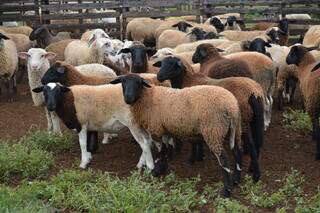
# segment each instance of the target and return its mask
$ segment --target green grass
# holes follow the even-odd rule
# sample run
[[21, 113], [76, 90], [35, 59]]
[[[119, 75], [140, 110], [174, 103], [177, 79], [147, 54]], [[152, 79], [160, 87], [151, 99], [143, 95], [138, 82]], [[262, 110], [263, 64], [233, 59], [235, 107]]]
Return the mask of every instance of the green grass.
[[18, 179], [25, 178], [43, 178], [47, 176], [49, 171], [54, 165], [54, 154], [65, 151], [70, 149], [73, 143], [72, 135], [66, 134], [62, 136], [55, 134], [50, 134], [45, 131], [36, 129], [32, 129], [26, 136], [22, 138], [18, 141], [0, 141], [0, 180], [4, 181], [8, 181], [12, 178]]
[[70, 150], [70, 149], [74, 143], [74, 136], [69, 133], [65, 133], [62, 135], [54, 133], [50, 133], [46, 131], [37, 129], [38, 128], [32, 128], [20, 141], [29, 145], [30, 146], [54, 153], [57, 153], [65, 151]]
[[202, 191], [197, 190], [200, 179], [199, 177], [184, 179], [179, 179], [172, 173], [161, 179], [152, 177], [150, 174], [146, 173], [141, 174], [137, 171], [125, 178], [119, 178], [112, 174], [93, 171], [66, 170], [61, 172], [50, 180], [36, 180], [32, 182], [24, 181], [16, 188], [0, 185], [0, 212], [49, 212], [55, 210], [63, 210], [81, 212], [193, 212], [202, 208], [214, 209], [219, 213], [225, 212], [236, 213], [241, 212], [245, 213], [250, 212], [254, 212], [258, 209], [274, 209], [275, 212], [281, 213], [294, 210], [299, 213], [320, 212], [320, 191], [310, 197], [303, 192], [304, 177], [300, 173], [294, 170], [283, 179], [279, 188], [274, 191], [267, 191], [268, 187], [261, 182], [254, 184], [249, 177], [246, 177], [240, 187], [240, 192], [241, 198], [246, 202], [242, 202], [233, 198], [229, 199], [222, 198], [219, 193], [222, 186], [221, 182], [211, 185], [206, 185]]
[[34, 148], [30, 146], [26, 146], [26, 144], [20, 143], [0, 142], [0, 180], [8, 181], [11, 177], [20, 178], [41, 178], [46, 176], [49, 170], [53, 166], [54, 160], [53, 155], [47, 152], [40, 149]]
[[312, 131], [312, 123], [310, 118], [309, 115], [301, 110], [294, 110], [289, 108], [286, 112], [283, 113], [283, 122], [286, 128], [290, 129], [291, 130], [299, 132], [306, 135], [311, 133]]

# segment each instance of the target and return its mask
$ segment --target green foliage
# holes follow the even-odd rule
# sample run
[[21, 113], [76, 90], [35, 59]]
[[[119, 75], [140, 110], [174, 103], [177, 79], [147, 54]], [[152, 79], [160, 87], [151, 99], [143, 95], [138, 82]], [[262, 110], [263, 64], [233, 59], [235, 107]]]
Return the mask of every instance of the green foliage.
[[300, 132], [306, 135], [311, 133], [312, 129], [312, 123], [310, 118], [307, 113], [302, 111], [303, 110], [294, 110], [289, 108], [283, 115], [283, 122], [286, 128], [287, 128], [291, 130]]
[[36, 128], [32, 128], [25, 137], [24, 136], [21, 140], [22, 143], [26, 143], [30, 146], [44, 150], [50, 152], [57, 153], [68, 150], [72, 147], [73, 143], [73, 135], [69, 134], [70, 133], [65, 133], [62, 135], [55, 133], [48, 133], [50, 132], [44, 130], [40, 130]]
[[286, 203], [289, 198], [296, 196], [300, 196], [302, 191], [301, 187], [304, 182], [304, 178], [300, 173], [293, 169], [291, 173], [286, 177], [284, 185], [278, 189], [278, 191], [271, 193], [265, 192], [262, 182], [253, 183], [251, 177], [247, 176], [245, 178], [245, 183], [241, 187], [242, 194], [245, 196], [245, 199], [249, 200], [251, 204], [258, 207], [269, 208], [277, 206], [283, 203]]
[[49, 170], [53, 165], [54, 162], [53, 155], [47, 152], [33, 147], [27, 146], [24, 144], [20, 143], [4, 142], [0, 142], [0, 179], [4, 180], [8, 180], [8, 179], [13, 177], [32, 178], [40, 178], [46, 176]]
[[320, 212], [320, 192], [318, 189], [318, 192], [313, 196], [311, 198], [299, 197], [296, 198], [297, 204], [296, 209], [295, 207], [295, 212], [298, 213], [309, 213]]

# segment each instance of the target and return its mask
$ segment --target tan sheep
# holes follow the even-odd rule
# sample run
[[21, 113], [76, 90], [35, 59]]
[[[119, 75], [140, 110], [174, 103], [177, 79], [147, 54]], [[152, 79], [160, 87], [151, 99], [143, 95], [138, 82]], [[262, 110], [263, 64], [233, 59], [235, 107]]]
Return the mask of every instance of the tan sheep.
[[156, 40], [156, 34], [155, 36], [156, 29], [165, 21], [155, 19], [147, 18], [135, 18], [128, 23], [126, 29], [126, 38], [129, 40], [135, 41], [139, 41], [143, 43], [148, 41], [152, 43], [154, 42], [155, 44]]
[[180, 53], [185, 52], [195, 51], [198, 45], [199, 46], [201, 44], [207, 43], [212, 45], [217, 46], [222, 44], [226, 42], [229, 42], [229, 40], [225, 39], [210, 39], [208, 40], [202, 40], [191, 43], [181, 44], [174, 48], [174, 52], [176, 53]]
[[31, 33], [33, 29], [30, 27], [26, 26], [10, 27], [6, 27], [0, 26], [0, 30], [2, 30], [6, 32], [7, 33], [12, 33], [23, 34], [27, 36], [29, 36]]
[[[202, 136], [209, 148], [215, 155], [222, 169], [224, 178], [224, 195], [228, 197], [230, 196], [232, 189], [231, 171], [229, 167], [228, 158], [224, 147], [230, 147], [234, 154], [235, 160], [235, 168], [234, 180], [237, 184], [240, 180], [241, 172], [241, 115], [237, 100], [230, 92], [220, 87], [212, 86], [196, 86], [179, 90], [175, 89], [157, 86], [151, 86], [146, 83], [144, 79], [131, 73], [130, 75], [119, 77], [111, 83], [122, 83], [123, 91], [123, 97], [126, 103], [130, 105], [130, 111], [133, 117], [133, 122], [137, 124], [147, 131], [152, 137], [159, 138], [167, 134], [180, 138], [186, 138], [194, 136]], [[226, 138], [228, 143], [224, 144]], [[167, 109], [171, 109], [169, 114]]]
[[50, 64], [52, 64], [59, 60], [60, 61], [64, 61], [65, 59], [64, 55], [65, 49], [70, 42], [75, 41], [74, 39], [68, 39], [60, 41], [51, 44], [44, 49], [48, 52], [52, 52], [56, 54], [56, 57], [54, 59], [50, 60]]
[[306, 33], [303, 40], [303, 45], [308, 47], [315, 46], [320, 46], [320, 25], [317, 25], [310, 27], [308, 31]]

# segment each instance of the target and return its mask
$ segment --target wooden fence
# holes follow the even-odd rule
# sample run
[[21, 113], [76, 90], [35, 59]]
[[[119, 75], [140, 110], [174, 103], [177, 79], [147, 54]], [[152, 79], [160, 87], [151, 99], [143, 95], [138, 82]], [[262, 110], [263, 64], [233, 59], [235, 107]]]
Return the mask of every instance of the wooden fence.
[[[280, 1], [270, 0], [233, 0], [229, 1], [215, 0], [9, 0], [8, 0], [0, 0], [0, 22], [11, 21], [21, 21], [26, 22], [30, 25], [48, 24], [49, 29], [56, 31], [72, 31], [76, 37], [86, 29], [101, 28], [106, 29], [112, 36], [119, 37], [124, 34], [127, 22], [133, 18], [138, 17], [146, 17], [161, 18], [185, 16], [194, 16], [196, 21], [205, 20], [208, 16], [226, 13], [240, 13], [246, 24], [255, 23], [261, 21], [275, 21], [279, 20], [279, 15], [298, 13], [318, 14], [317, 19], [307, 20], [294, 20], [290, 21], [291, 24], [300, 25], [307, 25], [320, 24], [320, 0], [284, 0]], [[289, 32], [293, 35], [303, 33], [306, 29], [293, 29]], [[256, 14], [254, 19], [248, 14]]]

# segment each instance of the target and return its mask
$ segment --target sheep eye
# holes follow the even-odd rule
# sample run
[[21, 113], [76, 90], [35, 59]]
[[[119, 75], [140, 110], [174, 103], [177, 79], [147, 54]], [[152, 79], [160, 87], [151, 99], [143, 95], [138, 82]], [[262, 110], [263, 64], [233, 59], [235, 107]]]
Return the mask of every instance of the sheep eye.
[[46, 55], [41, 55], [41, 58], [44, 58], [45, 56]]

